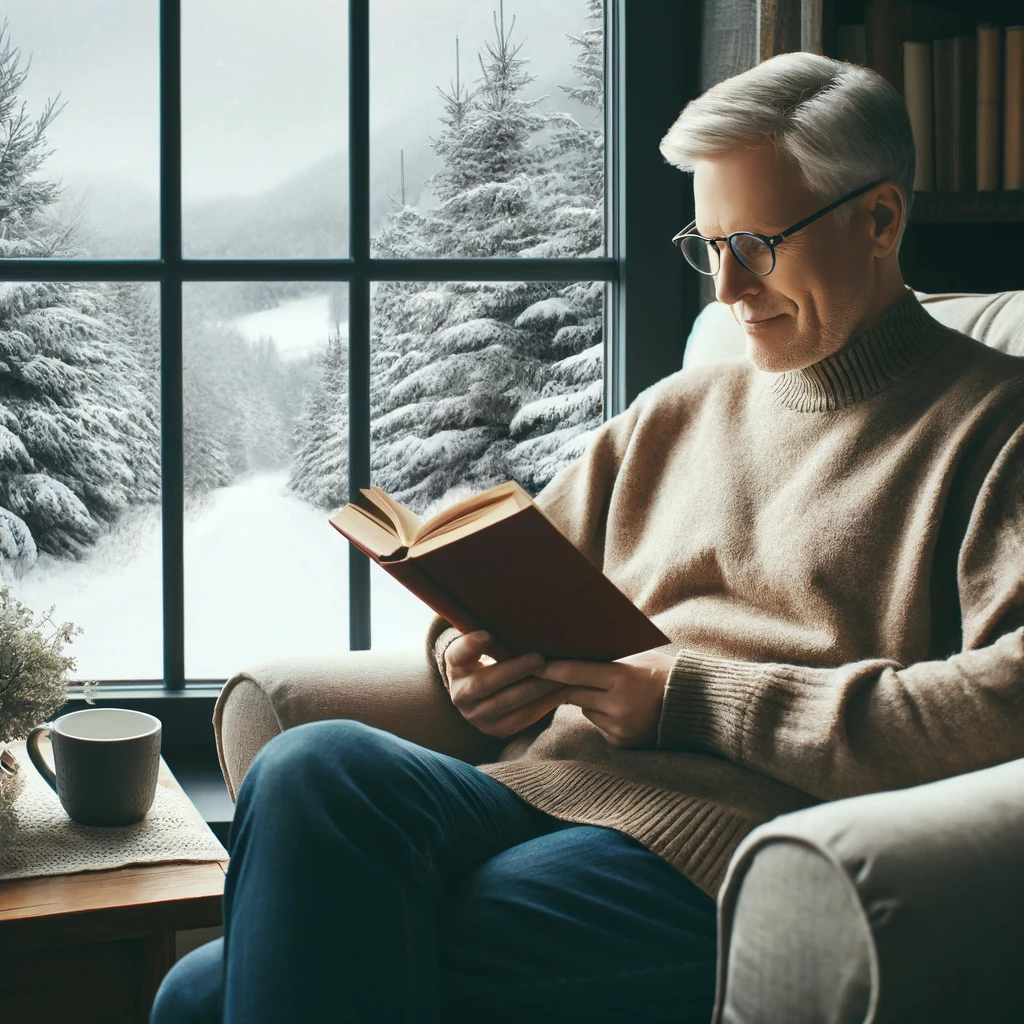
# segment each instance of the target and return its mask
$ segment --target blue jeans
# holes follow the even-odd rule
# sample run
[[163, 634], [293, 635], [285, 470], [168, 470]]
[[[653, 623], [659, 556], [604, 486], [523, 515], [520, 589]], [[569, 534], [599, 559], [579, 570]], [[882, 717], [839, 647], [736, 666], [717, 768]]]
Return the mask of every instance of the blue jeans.
[[466, 1022], [671, 1021], [675, 1024], [708, 1021], [713, 1004], [716, 951], [716, 902], [638, 841], [612, 829], [567, 823], [541, 812], [474, 766], [353, 720], [332, 720], [295, 727], [274, 738], [256, 758], [241, 789], [231, 835], [232, 857], [225, 890], [225, 936], [194, 951], [174, 965], [158, 992], [150, 1024], [251, 1024], [297, 1022]]

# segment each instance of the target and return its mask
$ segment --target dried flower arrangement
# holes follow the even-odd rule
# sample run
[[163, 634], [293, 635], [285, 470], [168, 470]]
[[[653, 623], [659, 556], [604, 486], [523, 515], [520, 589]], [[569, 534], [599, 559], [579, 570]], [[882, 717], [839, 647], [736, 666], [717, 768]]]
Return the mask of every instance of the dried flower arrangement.
[[[52, 607], [36, 619], [32, 611], [11, 595], [8, 588], [0, 588], [0, 744], [23, 738], [37, 725], [50, 719], [65, 702], [67, 676], [76, 666], [76, 660], [63, 650], [81, 630], [70, 623], [55, 624]], [[8, 750], [0, 752], [0, 826], [10, 821], [12, 807], [23, 787], [20, 767]]]

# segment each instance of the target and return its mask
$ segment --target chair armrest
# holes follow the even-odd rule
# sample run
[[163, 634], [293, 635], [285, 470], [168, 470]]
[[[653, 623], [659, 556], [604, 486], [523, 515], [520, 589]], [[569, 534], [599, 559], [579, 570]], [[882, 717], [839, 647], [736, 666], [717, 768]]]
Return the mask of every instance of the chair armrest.
[[496, 760], [504, 743], [479, 731], [466, 720], [453, 705], [436, 672], [421, 652], [385, 653], [362, 651], [344, 653], [332, 658], [292, 658], [266, 663], [233, 676], [224, 686], [214, 710], [214, 728], [221, 765], [231, 797], [235, 799], [244, 776], [259, 750], [277, 733], [304, 722], [334, 718], [352, 718], [473, 764]]
[[821, 1024], [901, 1024], [984, 1021], [990, 1024], [1024, 1020], [1024, 977], [1018, 963], [1024, 944], [1024, 759], [921, 786], [846, 799], [783, 815], [755, 829], [735, 851], [719, 896], [719, 977], [713, 1024]]

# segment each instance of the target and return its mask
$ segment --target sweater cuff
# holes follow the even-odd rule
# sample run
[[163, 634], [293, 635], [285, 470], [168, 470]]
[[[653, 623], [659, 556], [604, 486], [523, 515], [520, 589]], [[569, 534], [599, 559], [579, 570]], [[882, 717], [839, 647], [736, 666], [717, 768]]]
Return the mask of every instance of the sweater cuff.
[[754, 692], [765, 668], [763, 665], [702, 654], [682, 648], [676, 655], [663, 698], [657, 738], [657, 749], [708, 752], [736, 761], [741, 760], [744, 718], [754, 699]]
[[463, 634], [455, 627], [448, 627], [439, 634], [434, 634], [431, 638], [432, 642], [430, 653], [445, 688], [450, 692], [450, 684], [447, 674], [445, 656], [447, 649], [455, 639]]

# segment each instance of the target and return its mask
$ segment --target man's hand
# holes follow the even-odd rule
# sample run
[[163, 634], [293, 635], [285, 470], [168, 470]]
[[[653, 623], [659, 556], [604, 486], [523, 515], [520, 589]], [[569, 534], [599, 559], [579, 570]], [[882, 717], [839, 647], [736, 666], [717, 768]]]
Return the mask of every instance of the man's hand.
[[585, 715], [603, 734], [610, 744], [617, 747], [653, 749], [656, 745], [658, 726], [663, 698], [674, 660], [671, 655], [653, 649], [609, 663], [564, 660], [548, 662], [544, 668], [533, 670], [543, 680], [564, 684], [556, 694], [559, 703], [570, 703], [579, 706]]
[[532, 724], [559, 705], [567, 702], [561, 697], [562, 685], [537, 678], [536, 673], [545, 666], [544, 659], [538, 654], [529, 654], [513, 657], [486, 632], [477, 631], [459, 636], [446, 648], [445, 659], [451, 700], [467, 720], [487, 735], [498, 737], [510, 736]]

